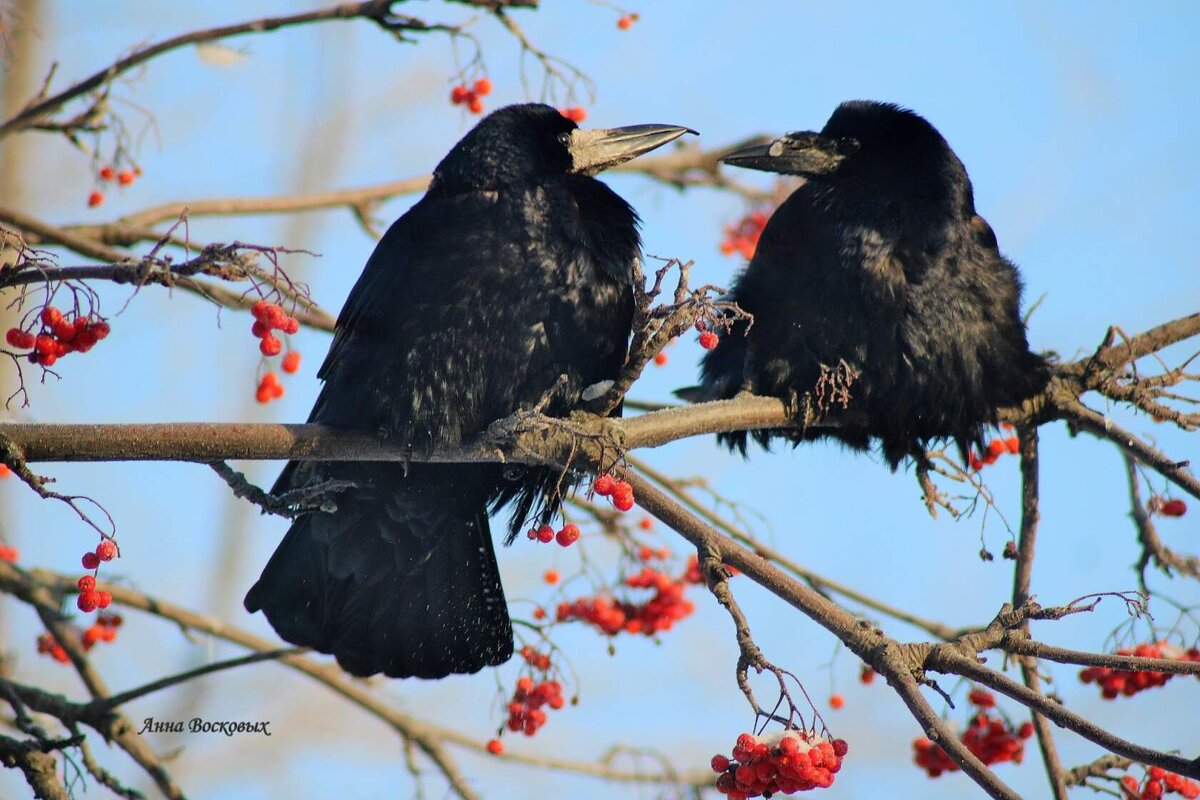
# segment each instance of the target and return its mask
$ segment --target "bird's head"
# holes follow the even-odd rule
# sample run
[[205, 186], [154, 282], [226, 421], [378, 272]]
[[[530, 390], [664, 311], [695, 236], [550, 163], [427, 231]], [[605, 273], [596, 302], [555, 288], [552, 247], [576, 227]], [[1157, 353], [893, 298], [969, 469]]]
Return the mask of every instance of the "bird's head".
[[947, 154], [953, 155], [945, 141], [935, 128], [917, 114], [894, 105], [870, 101], [851, 101], [840, 104], [820, 133], [810, 131], [789, 133], [769, 143], [743, 147], [724, 156], [721, 160], [733, 166], [811, 178], [851, 172], [874, 172], [876, 168], [887, 171], [927, 165], [930, 160], [943, 160]]
[[686, 127], [658, 124], [638, 125], [619, 128], [584, 130], [549, 105], [530, 103], [502, 107], [483, 119], [456, 144], [434, 171], [435, 185], [475, 188], [495, 188], [527, 180], [567, 174], [593, 175], [650, 151], [691, 131]]

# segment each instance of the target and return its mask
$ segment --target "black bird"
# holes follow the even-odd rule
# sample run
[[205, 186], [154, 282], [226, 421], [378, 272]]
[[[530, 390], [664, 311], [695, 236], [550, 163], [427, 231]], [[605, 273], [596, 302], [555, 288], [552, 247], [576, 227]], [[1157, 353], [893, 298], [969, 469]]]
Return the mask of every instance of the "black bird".
[[[588, 385], [615, 378], [625, 358], [632, 317], [632, 263], [639, 253], [638, 215], [624, 200], [592, 175], [678, 138], [687, 128], [655, 124], [585, 132], [548, 105], [530, 104], [501, 108], [478, 123], [437, 166], [427, 194], [391, 226], [372, 254], [339, 317], [330, 351], [318, 375], [325, 382], [309, 422], [375, 432], [418, 453], [458, 445], [483, 432], [490, 423], [536, 403], [564, 374], [567, 379], [544, 410], [551, 415], [569, 414]], [[333, 479], [357, 484], [336, 496], [336, 513], [309, 512], [296, 520], [244, 601], [248, 612], [262, 610], [282, 639], [330, 654], [352, 675], [436, 678], [504, 663], [513, 653], [513, 635], [488, 526], [488, 509], [516, 501], [509, 541], [533, 512], [546, 522], [559, 507], [556, 472], [532, 468], [515, 475], [493, 464], [288, 463], [273, 491], [283, 491]]]
[[[971, 182], [963, 165], [935, 127], [911, 111], [878, 102], [854, 101], [840, 104], [820, 133], [792, 132], [769, 144], [745, 147], [724, 157], [725, 164], [803, 177], [805, 181], [774, 213], [762, 233], [754, 256], [729, 297], [753, 316], [753, 325], [737, 324], [702, 361], [702, 385], [680, 393], [688, 399], [725, 399], [745, 390], [789, 401], [802, 421], [806, 413], [839, 412], [844, 427], [752, 432], [764, 448], [774, 435], [798, 442], [829, 435], [858, 450], [877, 438], [893, 471], [905, 456], [920, 456], [929, 440], [953, 438], [965, 459], [970, 445], [981, 446], [985, 426], [996, 422], [998, 408], [1017, 404], [1041, 390], [1049, 379], [1046, 361], [1029, 350], [1019, 308], [1021, 284], [1016, 267], [1000, 254], [992, 228], [975, 212]], [[736, 432], [721, 439], [745, 454], [747, 435]]]

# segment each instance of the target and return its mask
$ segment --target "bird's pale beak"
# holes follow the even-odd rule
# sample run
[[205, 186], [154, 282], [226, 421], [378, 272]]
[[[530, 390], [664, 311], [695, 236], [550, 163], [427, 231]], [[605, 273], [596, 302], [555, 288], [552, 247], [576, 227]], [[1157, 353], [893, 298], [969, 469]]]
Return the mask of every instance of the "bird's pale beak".
[[768, 144], [755, 144], [737, 149], [720, 158], [721, 162], [738, 167], [784, 174], [805, 176], [809, 177], [833, 171], [845, 156], [857, 149], [857, 143], [824, 136], [814, 132], [797, 132], [784, 135]]
[[573, 130], [568, 148], [572, 158], [572, 173], [587, 175], [594, 175], [604, 170], [633, 159], [672, 141], [687, 133], [698, 134], [694, 130], [681, 126], [657, 124], [645, 124], [607, 129]]

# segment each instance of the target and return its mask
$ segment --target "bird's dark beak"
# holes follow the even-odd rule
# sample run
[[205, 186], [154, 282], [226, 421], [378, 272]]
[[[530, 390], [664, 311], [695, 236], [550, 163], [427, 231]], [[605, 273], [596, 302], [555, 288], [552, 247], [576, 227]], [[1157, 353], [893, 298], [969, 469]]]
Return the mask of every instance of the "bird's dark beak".
[[784, 135], [768, 144], [755, 144], [735, 150], [720, 158], [721, 162], [738, 167], [784, 174], [810, 177], [833, 171], [847, 155], [857, 150], [858, 144], [852, 140], [827, 137], [814, 132], [797, 132]]
[[594, 175], [604, 170], [633, 159], [672, 141], [687, 133], [698, 134], [693, 130], [682, 126], [655, 124], [645, 124], [617, 128], [588, 130], [578, 129], [572, 131], [568, 147], [572, 160], [571, 172], [586, 175]]

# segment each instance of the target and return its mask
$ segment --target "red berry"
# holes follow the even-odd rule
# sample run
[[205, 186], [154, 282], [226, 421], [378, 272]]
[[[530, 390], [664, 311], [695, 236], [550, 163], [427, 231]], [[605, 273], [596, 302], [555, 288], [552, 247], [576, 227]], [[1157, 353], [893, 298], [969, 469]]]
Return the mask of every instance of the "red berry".
[[834, 694], [829, 699], [829, 704], [832, 709], [839, 710], [845, 706], [845, 698], [840, 694]]
[[107, 608], [112, 603], [112, 597], [111, 593], [105, 590], [97, 591], [97, 607], [101, 609]]
[[251, 332], [253, 336], [260, 339], [270, 334], [271, 330], [270, 326], [260, 320], [256, 319], [252, 325]]
[[117, 177], [118, 183], [122, 185], [131, 185], [135, 180], [135, 174], [130, 170], [123, 170], [118, 172]]
[[82, 565], [84, 569], [90, 570], [94, 570], [98, 568], [100, 564], [100, 559], [95, 552], [88, 552], [83, 555], [82, 560]]
[[598, 477], [593, 484], [593, 489], [595, 493], [604, 496], [611, 495], [616, 486], [616, 480], [610, 475], [605, 474]]
[[1187, 512], [1187, 506], [1184, 500], [1180, 499], [1173, 499], [1165, 502], [1161, 505], [1160, 513], [1165, 516], [1176, 517], [1181, 517]]
[[860, 682], [864, 685], [868, 685], [872, 684], [875, 678], [876, 674], [874, 670], [871, 667], [864, 665], [860, 674]]
[[100, 169], [98, 174], [100, 179], [107, 181], [112, 180], [115, 176], [115, 170], [110, 166], [105, 166]]
[[278, 355], [282, 350], [282, 342], [270, 333], [262, 338], [260, 342], [260, 351], [264, 356], [271, 357]]
[[546, 610], [540, 607], [536, 607], [532, 613], [533, 617], [537, 620], [541, 620], [545, 619], [546, 615]]
[[536, 531], [536, 538], [543, 543], [548, 543], [556, 537], [553, 528], [548, 525], [541, 525]]
[[12, 327], [6, 333], [6, 340], [9, 345], [15, 348], [23, 348], [22, 343], [24, 340], [24, 331], [16, 327]]
[[1009, 453], [1014, 454], [1018, 454], [1020, 449], [1019, 437], [1013, 436], [1003, 440]]
[[712, 770], [716, 773], [723, 773], [728, 769], [730, 762], [726, 756], [719, 754], [713, 756], [710, 763]]
[[980, 708], [990, 708], [994, 707], [996, 703], [995, 698], [990, 692], [982, 689], [974, 689], [969, 692], [968, 697], [969, 702]]
[[543, 578], [545, 582], [550, 585], [554, 585], [558, 583], [560, 576], [556, 570], [551, 569], [545, 572]]
[[472, 93], [468, 101], [468, 110], [474, 114], [481, 114], [484, 109], [483, 101]]
[[99, 596], [97, 592], [93, 591], [89, 591], [80, 593], [77, 599], [77, 606], [79, 610], [85, 613], [89, 613], [97, 609], [99, 600]]
[[118, 549], [116, 543], [110, 539], [103, 539], [97, 546], [95, 552], [96, 556], [102, 561], [110, 561], [118, 555]]
[[465, 86], [460, 85], [453, 88], [451, 94], [451, 100], [452, 104], [457, 105], [465, 103], [468, 99], [469, 91]]
[[632, 26], [634, 21], [632, 17], [628, 15], [626, 15], [619, 18], [617, 22], [617, 26], [620, 31], [629, 30]]
[[656, 366], [664, 366], [668, 361], [668, 357], [664, 352], [660, 352], [655, 355], [653, 360]]
[[844, 757], [848, 751], [848, 744], [845, 740], [839, 739], [835, 739], [832, 743], [832, 748], [835, 755], [839, 758]]
[[51, 327], [64, 319], [62, 314], [56, 307], [47, 305], [41, 312], [40, 317], [44, 325]]
[[1008, 449], [1004, 441], [1000, 439], [994, 439], [989, 444], [987, 450], [987, 457], [991, 457], [995, 458], [1005, 453]]
[[612, 494], [612, 500], [614, 507], [621, 511], [628, 511], [634, 506], [634, 494], [632, 486], [625, 481], [618, 481], [614, 487]]
[[649, 517], [643, 517], [639, 522], [639, 528], [643, 530], [651, 530], [653, 527], [653, 520]]
[[705, 331], [699, 335], [699, 342], [702, 347], [707, 350], [711, 350], [717, 347], [719, 341], [719, 337], [711, 331]]
[[580, 529], [574, 524], [568, 523], [557, 533], [556, 540], [559, 545], [565, 547], [569, 546], [575, 542], [580, 538]]
[[484, 77], [477, 80], [474, 84], [473, 89], [476, 95], [481, 96], [485, 96], [491, 93], [493, 89], [493, 84], [488, 78]]
[[296, 351], [291, 351], [284, 356], [281, 365], [281, 369], [285, 372], [291, 374], [296, 373], [299, 369], [301, 358], [300, 353]]
[[287, 317], [287, 318], [281, 328], [286, 334], [293, 335], [299, 332], [300, 326], [299, 321], [293, 317]]
[[110, 325], [106, 322], [100, 321], [91, 326], [91, 330], [97, 341], [102, 340], [108, 336], [111, 331]]
[[93, 591], [95, 588], [96, 582], [94, 577], [90, 575], [86, 575], [79, 578], [77, 582], [77, 588], [82, 592]]
[[266, 323], [270, 315], [270, 310], [273, 305], [264, 299], [261, 299], [254, 303], [251, 309], [252, 316], [257, 320]]
[[87, 205], [92, 208], [97, 207], [103, 203], [105, 198], [103, 193], [98, 190], [94, 190], [89, 193], [87, 201]]
[[501, 755], [504, 751], [504, 747], [502, 742], [498, 739], [492, 739], [487, 742], [486, 748], [488, 752], [494, 755]]

